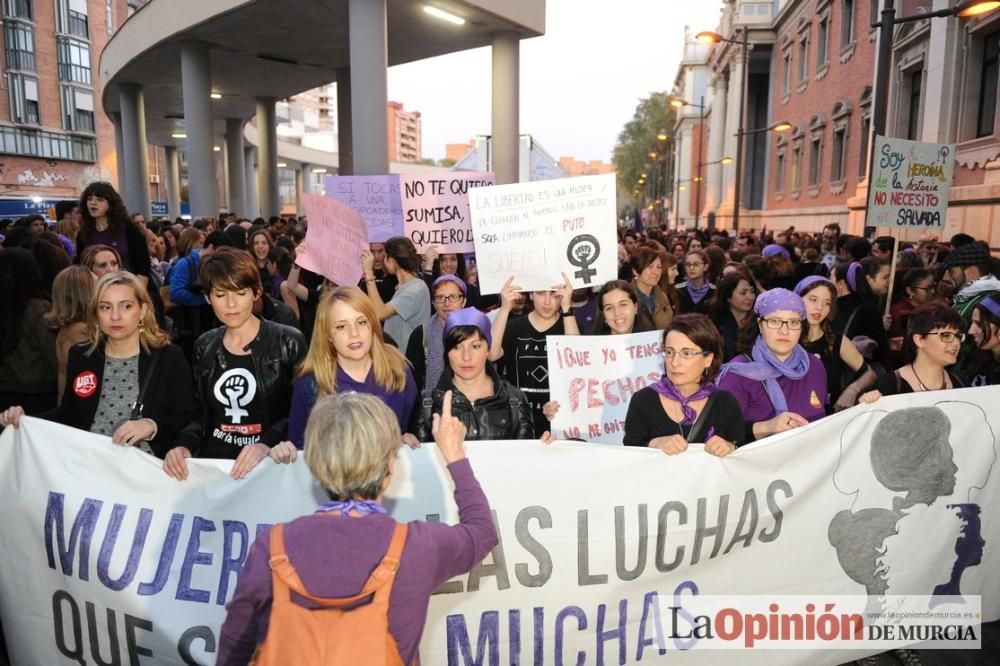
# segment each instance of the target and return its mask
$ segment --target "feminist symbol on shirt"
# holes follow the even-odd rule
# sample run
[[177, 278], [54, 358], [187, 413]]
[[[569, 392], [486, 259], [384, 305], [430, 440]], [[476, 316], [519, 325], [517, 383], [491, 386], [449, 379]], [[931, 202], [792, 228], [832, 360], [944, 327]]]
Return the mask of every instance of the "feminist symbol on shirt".
[[591, 284], [591, 277], [597, 274], [597, 270], [590, 267], [600, 255], [600, 245], [598, 241], [593, 235], [583, 234], [575, 237], [571, 240], [567, 250], [567, 258], [572, 265], [580, 267], [580, 271], [575, 271], [574, 276], [583, 280], [585, 284]]
[[214, 387], [214, 396], [221, 403], [227, 406], [225, 414], [235, 424], [240, 424], [243, 417], [249, 416], [249, 412], [243, 408], [252, 401], [256, 393], [257, 383], [252, 373], [244, 368], [234, 368], [227, 371], [220, 376]]

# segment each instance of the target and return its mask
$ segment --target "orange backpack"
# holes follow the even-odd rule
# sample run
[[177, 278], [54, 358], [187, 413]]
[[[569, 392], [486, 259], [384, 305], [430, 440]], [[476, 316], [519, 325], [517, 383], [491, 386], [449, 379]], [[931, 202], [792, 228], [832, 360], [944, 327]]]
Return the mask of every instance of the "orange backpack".
[[[407, 534], [407, 524], [396, 523], [386, 554], [366, 582], [360, 594], [344, 598], [326, 598], [314, 596], [307, 591], [286, 554], [282, 524], [274, 526], [270, 533], [270, 566], [272, 570], [273, 599], [267, 636], [259, 647], [252, 662], [256, 666], [314, 665], [323, 666], [362, 664], [404, 666], [394, 639], [390, 633], [388, 616], [391, 591]], [[292, 591], [318, 605], [316, 609], [305, 608], [291, 599]], [[371, 596], [370, 603], [353, 607]]]

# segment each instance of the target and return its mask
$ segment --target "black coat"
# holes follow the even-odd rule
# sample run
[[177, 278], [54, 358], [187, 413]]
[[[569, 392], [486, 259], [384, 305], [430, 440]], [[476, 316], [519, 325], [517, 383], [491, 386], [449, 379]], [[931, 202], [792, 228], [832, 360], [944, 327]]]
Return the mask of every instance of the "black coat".
[[[148, 354], [141, 351], [139, 358], [139, 384], [140, 390], [149, 375], [153, 355], [159, 355], [141, 404], [140, 418], [149, 418], [157, 424], [157, 433], [149, 444], [154, 453], [161, 458], [172, 448], [180, 430], [189, 423], [195, 412], [191, 391], [191, 376], [189, 367], [180, 348], [173, 344]], [[43, 418], [83, 430], [89, 431], [94, 421], [100, 399], [105, 361], [104, 351], [99, 348], [89, 356], [85, 353], [90, 343], [77, 344], [70, 349], [67, 363], [66, 382], [61, 405], [52, 411], [39, 415]]]
[[487, 370], [493, 382], [494, 392], [492, 396], [473, 403], [454, 386], [452, 369], [446, 365], [436, 388], [421, 391], [421, 403], [415, 409], [411, 431], [419, 441], [428, 441], [432, 439], [431, 429], [433, 413], [441, 414], [444, 395], [447, 390], [453, 391], [452, 404], [452, 414], [464, 424], [467, 430], [465, 440], [482, 440], [531, 439], [535, 437], [530, 405], [521, 391], [508, 381], [501, 379], [492, 364], [487, 363]]
[[[294, 328], [262, 319], [257, 337], [249, 344], [258, 391], [266, 396], [265, 405], [267, 430], [262, 434], [261, 441], [272, 447], [286, 438], [293, 383], [297, 369], [305, 357], [308, 348], [303, 334]], [[226, 328], [221, 326], [201, 335], [194, 344], [193, 359], [194, 384], [197, 407], [195, 419], [184, 428], [176, 441], [196, 455], [212, 426], [212, 404], [214, 383], [227, 369], [226, 353], [222, 341]]]

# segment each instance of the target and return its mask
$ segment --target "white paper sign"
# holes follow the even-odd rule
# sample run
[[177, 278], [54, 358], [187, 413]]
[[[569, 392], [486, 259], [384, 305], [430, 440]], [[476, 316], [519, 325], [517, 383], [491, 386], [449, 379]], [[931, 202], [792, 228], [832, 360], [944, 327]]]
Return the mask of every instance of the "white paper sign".
[[650, 331], [625, 335], [573, 336], [549, 336], [548, 341], [548, 367], [550, 371], [550, 400], [560, 402], [560, 408], [551, 424], [552, 433], [559, 438], [578, 439], [608, 444], [623, 444], [624, 424], [630, 398], [640, 389], [660, 379], [664, 368], [661, 352], [662, 331]]
[[955, 144], [922, 143], [877, 135], [874, 148], [875, 156], [867, 225], [891, 228], [919, 228], [944, 229], [955, 161]]
[[615, 173], [599, 175], [469, 189], [469, 198], [481, 293], [497, 294], [510, 276], [524, 291], [547, 290], [562, 282], [561, 274], [566, 273], [575, 288], [593, 287], [615, 278], [617, 270], [616, 203]]

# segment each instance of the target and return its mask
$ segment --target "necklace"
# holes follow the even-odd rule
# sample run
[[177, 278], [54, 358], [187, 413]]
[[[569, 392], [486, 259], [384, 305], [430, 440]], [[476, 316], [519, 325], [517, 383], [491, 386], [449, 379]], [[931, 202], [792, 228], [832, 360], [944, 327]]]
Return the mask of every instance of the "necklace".
[[910, 366], [915, 378], [917, 379], [920, 389], [924, 391], [941, 390], [945, 388], [947, 383], [947, 377], [944, 370], [942, 370], [942, 381], [941, 386], [935, 389], [931, 389], [924, 383], [916, 372], [915, 367], [912, 362]]

